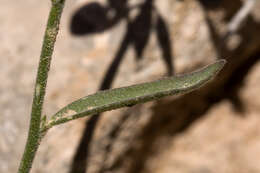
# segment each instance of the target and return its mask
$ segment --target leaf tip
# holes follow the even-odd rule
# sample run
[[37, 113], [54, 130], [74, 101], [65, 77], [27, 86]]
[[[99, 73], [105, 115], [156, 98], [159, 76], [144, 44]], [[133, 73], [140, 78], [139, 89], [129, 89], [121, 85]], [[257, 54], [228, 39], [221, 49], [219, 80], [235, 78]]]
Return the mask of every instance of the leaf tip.
[[227, 62], [225, 59], [219, 59], [221, 60], [217, 60], [213, 65], [215, 68], [215, 75], [214, 76], [218, 74], [224, 67]]
[[227, 61], [224, 59], [220, 59], [214, 62], [215, 63], [210, 64], [205, 67], [204, 68], [205, 72], [206, 71], [210, 74], [212, 74], [209, 76], [213, 77], [217, 75], [223, 68], [225, 65]]
[[223, 67], [224, 67], [227, 62], [225, 59], [221, 59], [216, 62], [217, 63], [218, 63], [220, 71]]

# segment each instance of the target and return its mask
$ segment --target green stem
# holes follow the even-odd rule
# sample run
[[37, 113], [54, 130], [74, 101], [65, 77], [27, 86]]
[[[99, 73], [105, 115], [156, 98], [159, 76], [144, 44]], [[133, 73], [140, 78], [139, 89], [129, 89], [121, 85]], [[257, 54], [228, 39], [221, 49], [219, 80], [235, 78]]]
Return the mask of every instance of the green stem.
[[44, 38], [38, 69], [35, 88], [34, 90], [34, 94], [32, 106], [30, 125], [27, 141], [21, 162], [19, 168], [18, 173], [29, 173], [30, 169], [31, 169], [34, 158], [39, 145], [39, 142], [41, 138], [40, 129], [42, 109], [43, 105], [48, 75], [55, 43], [56, 39], [59, 29], [59, 25], [62, 12], [65, 0], [52, 0], [52, 6], [50, 11], [47, 25]]

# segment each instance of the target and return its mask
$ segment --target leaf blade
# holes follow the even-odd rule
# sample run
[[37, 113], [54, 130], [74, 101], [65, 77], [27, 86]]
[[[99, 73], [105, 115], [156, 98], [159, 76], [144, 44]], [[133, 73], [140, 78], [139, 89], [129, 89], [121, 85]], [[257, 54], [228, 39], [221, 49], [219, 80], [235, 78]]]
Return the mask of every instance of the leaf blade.
[[176, 94], [184, 93], [189, 92], [201, 86], [214, 77], [223, 67], [226, 61], [224, 60], [218, 60], [218, 61], [199, 70], [192, 73], [180, 76], [176, 76], [163, 79], [151, 82], [134, 85], [127, 87], [118, 88], [110, 90], [106, 90], [98, 92], [94, 94], [87, 96], [75, 101], [68, 105], [63, 108], [55, 114], [42, 130], [45, 131], [53, 126], [64, 123], [68, 121], [89, 115], [111, 110], [127, 106], [145, 102]]

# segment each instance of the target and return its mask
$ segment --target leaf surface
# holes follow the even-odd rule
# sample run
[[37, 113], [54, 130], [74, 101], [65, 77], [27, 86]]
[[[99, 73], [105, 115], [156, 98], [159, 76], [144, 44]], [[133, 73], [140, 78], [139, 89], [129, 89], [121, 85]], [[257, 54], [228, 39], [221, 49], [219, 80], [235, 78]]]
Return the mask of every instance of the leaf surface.
[[225, 60], [218, 60], [218, 61], [192, 73], [179, 76], [175, 76], [151, 82], [134, 85], [131, 86], [101, 91], [91, 95], [87, 96], [75, 101], [68, 105], [63, 108], [54, 115], [52, 117], [50, 121], [43, 126], [42, 130], [45, 131], [53, 126], [64, 123], [68, 121], [89, 115], [111, 110], [127, 106], [131, 106], [136, 104], [158, 99], [167, 96], [178, 94], [186, 93], [198, 88], [216, 76], [216, 75], [223, 67], [225, 63]]

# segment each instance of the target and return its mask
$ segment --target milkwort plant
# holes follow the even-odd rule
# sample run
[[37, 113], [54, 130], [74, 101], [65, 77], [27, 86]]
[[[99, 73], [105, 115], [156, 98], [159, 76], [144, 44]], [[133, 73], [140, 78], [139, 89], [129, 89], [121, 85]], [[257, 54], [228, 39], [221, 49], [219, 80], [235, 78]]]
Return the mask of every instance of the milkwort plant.
[[29, 131], [28, 132], [28, 136], [24, 152], [19, 166], [18, 173], [29, 173], [38, 148], [42, 139], [51, 127], [79, 118], [119, 108], [126, 106], [138, 104], [176, 94], [186, 93], [198, 88], [210, 80], [214, 78], [223, 67], [225, 63], [225, 60], [219, 60], [199, 70], [192, 73], [180, 76], [175, 76], [166, 78], [148, 83], [144, 83], [126, 87], [102, 91], [96, 93], [79, 99], [69, 104], [47, 119], [46, 116], [42, 116], [42, 111], [48, 76], [53, 52], [56, 39], [59, 29], [59, 25], [63, 8], [65, 4], [65, 0], [51, 0], [51, 7], [46, 28], [41, 52], [36, 79], [33, 99]]

